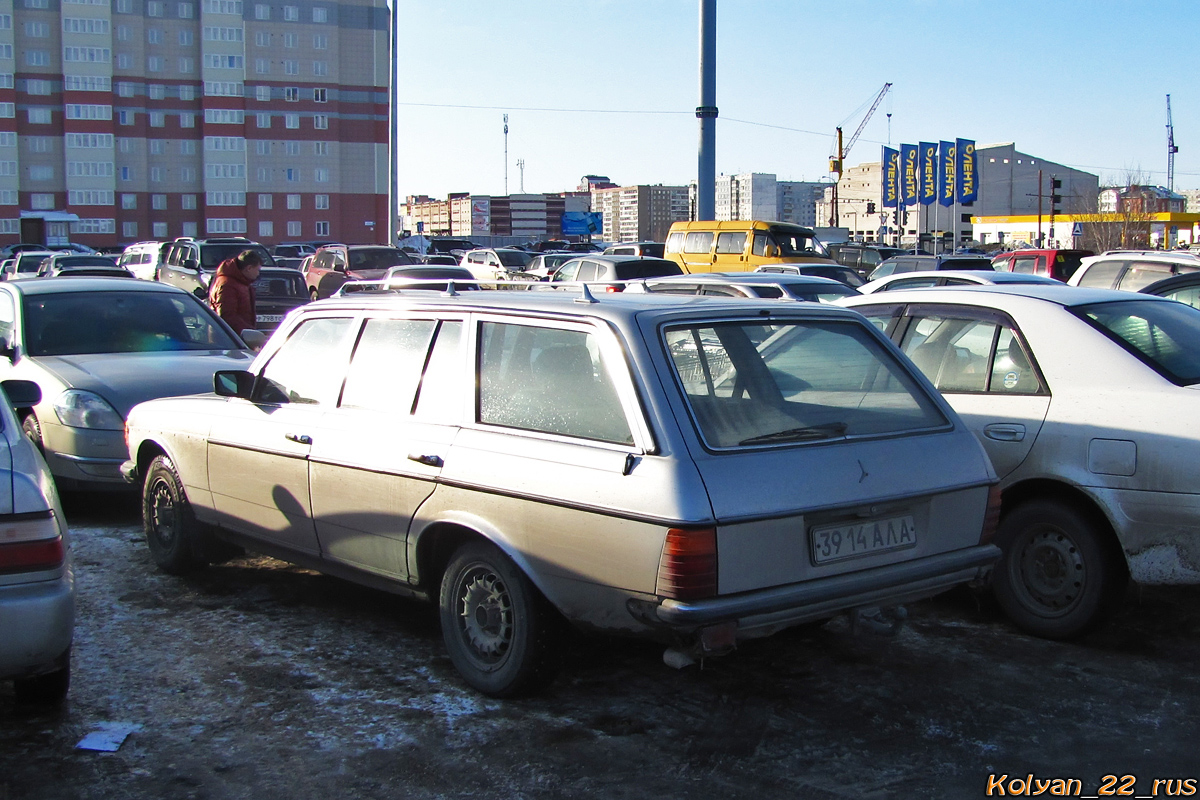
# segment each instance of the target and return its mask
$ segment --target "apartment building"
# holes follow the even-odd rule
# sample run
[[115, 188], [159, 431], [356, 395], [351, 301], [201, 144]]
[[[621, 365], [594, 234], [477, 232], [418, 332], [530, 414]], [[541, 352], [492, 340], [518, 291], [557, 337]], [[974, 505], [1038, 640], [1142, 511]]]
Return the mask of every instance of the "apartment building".
[[562, 217], [565, 212], [588, 211], [589, 196], [585, 193], [565, 192], [545, 194], [519, 194], [503, 196], [475, 195], [468, 193], [450, 193], [445, 201], [423, 196], [409, 196], [400, 209], [403, 229], [429, 236], [447, 236], [463, 238], [502, 237], [527, 242], [562, 238]]
[[591, 193], [591, 211], [601, 213], [603, 218], [602, 240], [608, 242], [664, 241], [672, 223], [689, 219], [688, 186], [638, 185], [632, 186], [593, 189]]
[[245, 235], [269, 243], [285, 239], [377, 240], [387, 238], [389, 14], [385, 0], [245, 0], [16, 0], [0, 5], [0, 243], [35, 240], [58, 245], [69, 239], [97, 246], [181, 236]]
[[[807, 227], [818, 226], [816, 208], [829, 184], [825, 182], [780, 181], [774, 173], [745, 173], [718, 176], [715, 181], [715, 215], [717, 220], [747, 220], [754, 219], [787, 222]], [[689, 207], [694, 210], [696, 185], [693, 181], [689, 188]]]

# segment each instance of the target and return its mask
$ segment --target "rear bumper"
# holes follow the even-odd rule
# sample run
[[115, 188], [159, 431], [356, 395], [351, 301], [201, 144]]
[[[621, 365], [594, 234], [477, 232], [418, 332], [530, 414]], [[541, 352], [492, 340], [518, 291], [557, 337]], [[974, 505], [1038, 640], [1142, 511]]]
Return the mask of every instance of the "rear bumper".
[[73, 576], [68, 569], [63, 576], [54, 580], [0, 587], [0, 679], [33, 675], [53, 669], [58, 659], [71, 645], [74, 621]]
[[911, 561], [784, 586], [697, 601], [662, 600], [655, 610], [657, 620], [671, 627], [684, 628], [737, 620], [741, 628], [782, 625], [865, 605], [882, 605], [914, 601], [975, 578], [980, 570], [993, 564], [1000, 556], [999, 548], [989, 543]]

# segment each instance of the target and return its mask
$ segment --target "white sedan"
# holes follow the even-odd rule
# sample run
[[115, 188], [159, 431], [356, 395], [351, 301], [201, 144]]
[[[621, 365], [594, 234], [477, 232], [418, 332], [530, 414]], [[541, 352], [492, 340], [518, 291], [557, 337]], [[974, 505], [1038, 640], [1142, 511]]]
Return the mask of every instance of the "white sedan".
[[1002, 517], [996, 540], [1004, 553], [991, 578], [994, 593], [1007, 615], [1025, 631], [1050, 638], [1069, 638], [1095, 628], [1120, 601], [1128, 579], [1147, 584], [1200, 584], [1200, 428], [1200, 310], [1148, 295], [1061, 286], [1022, 286], [924, 289], [849, 298], [840, 302], [865, 314], [903, 349], [975, 432], [991, 458], [1003, 491]]
[[857, 288], [861, 294], [872, 294], [878, 292], [942, 286], [998, 285], [1019, 284], [1038, 284], [1061, 285], [1061, 281], [1048, 277], [1026, 273], [980, 270], [928, 270], [913, 272], [897, 273], [873, 280]]

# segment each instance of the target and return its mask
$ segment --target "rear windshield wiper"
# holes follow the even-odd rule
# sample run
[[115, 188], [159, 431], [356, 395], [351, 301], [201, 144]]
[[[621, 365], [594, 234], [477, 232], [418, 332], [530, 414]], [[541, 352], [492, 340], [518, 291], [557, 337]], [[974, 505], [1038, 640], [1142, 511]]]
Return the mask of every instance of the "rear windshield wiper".
[[746, 445], [762, 443], [790, 441], [806, 441], [838, 437], [845, 434], [848, 426], [843, 422], [833, 422], [824, 424], [794, 428], [756, 436], [740, 441], [738, 445]]

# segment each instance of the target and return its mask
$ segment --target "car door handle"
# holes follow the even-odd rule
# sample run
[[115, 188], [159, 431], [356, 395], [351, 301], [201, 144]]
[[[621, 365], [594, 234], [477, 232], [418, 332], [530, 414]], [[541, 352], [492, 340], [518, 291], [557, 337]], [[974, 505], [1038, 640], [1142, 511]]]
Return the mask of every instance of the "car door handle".
[[407, 455], [410, 460], [432, 467], [442, 467], [444, 462], [440, 456], [429, 454], [414, 454]]
[[1025, 434], [1025, 426], [1020, 424], [1012, 423], [996, 423], [985, 426], [984, 431], [984, 435], [988, 438], [998, 441], [1013, 442], [1018, 442], [1023, 441]]
[[305, 445], [312, 445], [312, 438], [309, 436], [304, 434], [286, 433], [285, 438], [294, 442]]

